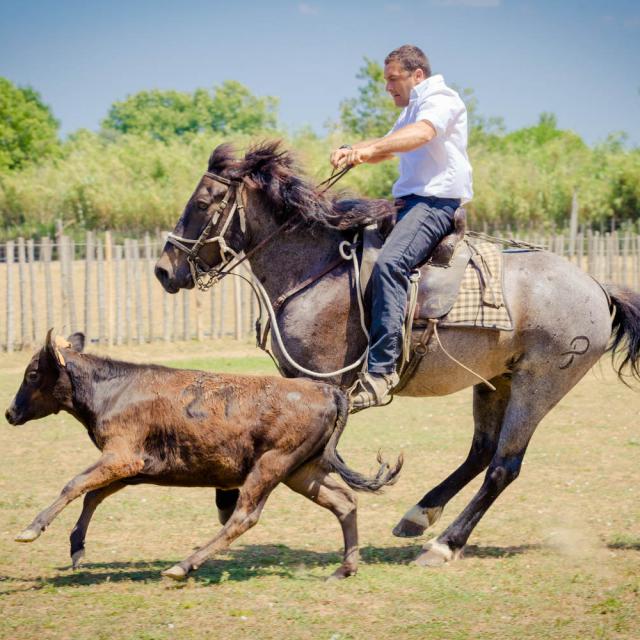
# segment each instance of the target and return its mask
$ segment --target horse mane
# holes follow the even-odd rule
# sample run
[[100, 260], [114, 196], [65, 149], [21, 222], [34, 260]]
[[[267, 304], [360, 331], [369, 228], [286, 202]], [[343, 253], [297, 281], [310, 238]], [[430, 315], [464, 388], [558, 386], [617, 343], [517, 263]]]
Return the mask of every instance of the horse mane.
[[239, 160], [235, 159], [232, 146], [228, 144], [219, 145], [209, 157], [208, 171], [233, 179], [242, 179], [247, 180], [262, 193], [276, 218], [280, 222], [299, 217], [310, 225], [316, 224], [340, 230], [344, 230], [367, 225], [387, 218], [395, 213], [396, 209], [393, 203], [385, 200], [375, 200], [338, 197], [330, 198], [321, 193], [306, 179], [300, 176], [298, 167], [291, 153], [283, 148], [281, 140], [263, 142], [254, 146]]

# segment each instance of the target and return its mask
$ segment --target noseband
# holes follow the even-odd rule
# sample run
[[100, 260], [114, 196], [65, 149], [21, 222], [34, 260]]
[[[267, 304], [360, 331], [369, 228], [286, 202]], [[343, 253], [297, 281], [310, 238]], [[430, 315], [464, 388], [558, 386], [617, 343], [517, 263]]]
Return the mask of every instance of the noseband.
[[[228, 246], [224, 237], [230, 226], [237, 211], [240, 221], [240, 226], [243, 234], [246, 230], [245, 208], [242, 199], [244, 184], [241, 180], [231, 180], [210, 172], [205, 172], [203, 176], [227, 186], [221, 201], [217, 205], [211, 204], [208, 209], [209, 218], [198, 238], [194, 240], [176, 235], [172, 232], [168, 234], [167, 241], [185, 253], [194, 284], [201, 290], [208, 290], [223, 274], [223, 270], [233, 259], [238, 257], [238, 253]], [[217, 268], [207, 264], [199, 254], [203, 246], [218, 242], [221, 261]], [[214, 237], [209, 237], [213, 233], [217, 233]]]

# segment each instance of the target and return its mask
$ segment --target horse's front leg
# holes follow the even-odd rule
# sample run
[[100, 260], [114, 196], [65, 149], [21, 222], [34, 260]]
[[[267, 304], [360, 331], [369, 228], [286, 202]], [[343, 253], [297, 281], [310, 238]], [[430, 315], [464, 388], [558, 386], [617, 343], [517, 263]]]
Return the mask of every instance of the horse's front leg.
[[134, 476], [144, 468], [144, 462], [141, 458], [132, 456], [125, 456], [120, 453], [104, 452], [101, 458], [93, 465], [72, 479], [63, 489], [59, 496], [51, 505], [36, 516], [32, 523], [14, 539], [19, 542], [31, 542], [38, 538], [54, 519], [71, 501], [88, 492], [105, 486], [123, 478]]

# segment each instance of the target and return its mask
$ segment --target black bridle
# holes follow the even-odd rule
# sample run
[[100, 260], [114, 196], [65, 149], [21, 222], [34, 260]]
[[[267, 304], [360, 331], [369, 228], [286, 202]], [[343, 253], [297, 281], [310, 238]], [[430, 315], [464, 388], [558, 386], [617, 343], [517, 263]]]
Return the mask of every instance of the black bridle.
[[[233, 259], [238, 257], [238, 253], [228, 246], [225, 239], [225, 235], [229, 228], [236, 213], [238, 213], [242, 232], [246, 232], [246, 222], [244, 204], [242, 198], [244, 184], [242, 180], [231, 180], [210, 172], [205, 172], [204, 176], [227, 186], [225, 192], [220, 202], [216, 204], [211, 203], [207, 211], [209, 217], [198, 238], [194, 240], [176, 235], [172, 232], [168, 234], [167, 241], [185, 253], [190, 269], [194, 284], [201, 290], [208, 290], [223, 274], [223, 270]], [[200, 252], [205, 245], [218, 242], [221, 260], [220, 267], [210, 265], [200, 256]]]

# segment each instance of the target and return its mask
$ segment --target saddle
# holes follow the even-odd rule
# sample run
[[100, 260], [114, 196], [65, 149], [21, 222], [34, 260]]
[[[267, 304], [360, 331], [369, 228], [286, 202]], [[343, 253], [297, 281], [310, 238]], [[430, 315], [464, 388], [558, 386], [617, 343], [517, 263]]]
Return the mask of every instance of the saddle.
[[[454, 231], [443, 238], [427, 260], [417, 267], [419, 274], [417, 299], [413, 319], [414, 323], [422, 324], [429, 319], [441, 318], [449, 312], [455, 303], [466, 268], [472, 257], [472, 252], [469, 246], [464, 240], [466, 229], [466, 213], [464, 208], [458, 208], [454, 215]], [[376, 225], [369, 225], [363, 229], [363, 239], [362, 262], [360, 272], [361, 289], [367, 298], [370, 277], [384, 240], [381, 229], [390, 231], [389, 222], [386, 220]]]

